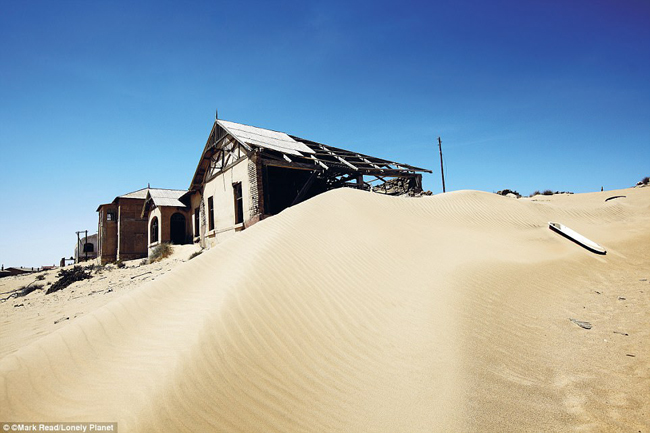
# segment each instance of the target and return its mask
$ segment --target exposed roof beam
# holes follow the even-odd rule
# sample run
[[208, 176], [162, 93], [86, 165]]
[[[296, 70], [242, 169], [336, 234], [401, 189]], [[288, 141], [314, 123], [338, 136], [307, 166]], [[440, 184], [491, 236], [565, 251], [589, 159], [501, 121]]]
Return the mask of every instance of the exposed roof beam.
[[228, 136], [232, 137], [233, 140], [234, 138], [234, 142], [239, 143], [248, 153], [252, 152], [252, 148], [245, 142], [242, 140], [241, 140], [236, 136], [235, 135], [228, 132], [229, 133], [223, 137], [228, 137]]
[[357, 157], [363, 161], [369, 164], [375, 168], [380, 170], [383, 171], [380, 167], [373, 163], [371, 161], [359, 154], [356, 154]]
[[347, 161], [321, 144], [320, 147], [332, 156], [351, 168], [356, 171], [358, 171], [358, 168]]
[[330, 169], [329, 168], [328, 166], [314, 156], [312, 155], [310, 155], [310, 158], [315, 161], [315, 163], [319, 165], [326, 170]]

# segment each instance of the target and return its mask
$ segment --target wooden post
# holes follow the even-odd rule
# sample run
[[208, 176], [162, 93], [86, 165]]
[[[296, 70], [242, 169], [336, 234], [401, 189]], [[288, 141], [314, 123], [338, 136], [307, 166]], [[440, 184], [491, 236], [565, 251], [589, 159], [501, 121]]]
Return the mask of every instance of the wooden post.
[[307, 193], [312, 184], [318, 175], [318, 171], [314, 170], [305, 183], [293, 201], [290, 206], [295, 206], [293, 205], [297, 204], [302, 201], [302, 200]]
[[80, 232], [78, 231], [76, 232], [78, 239], [77, 250], [75, 260], [75, 264], [78, 264], [79, 260], [79, 254], [80, 240], [79, 236]]
[[438, 139], [440, 158], [441, 169], [442, 181], [443, 193], [447, 192], [446, 191], [444, 175], [443, 159], [442, 155], [441, 144], [441, 139], [439, 136]]

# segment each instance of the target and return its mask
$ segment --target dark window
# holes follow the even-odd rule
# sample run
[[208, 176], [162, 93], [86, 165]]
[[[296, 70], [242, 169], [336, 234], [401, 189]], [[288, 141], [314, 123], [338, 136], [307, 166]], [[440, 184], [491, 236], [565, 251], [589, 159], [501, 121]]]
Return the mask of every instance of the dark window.
[[243, 204], [242, 191], [242, 187], [240, 182], [233, 184], [234, 196], [235, 218], [235, 224], [243, 223]]
[[214, 212], [213, 201], [213, 197], [209, 197], [208, 200], [209, 223], [209, 230], [213, 230], [214, 228]]
[[158, 218], [154, 217], [151, 222], [151, 224], [150, 243], [153, 243], [158, 241]]
[[84, 246], [83, 251], [84, 253], [89, 252], [91, 253], [94, 252], [94, 245], [91, 243], [85, 243]]
[[195, 209], [194, 216], [194, 236], [197, 237], [200, 235], [199, 224], [200, 214], [200, 210], [198, 207]]
[[116, 220], [116, 216], [115, 211], [108, 211], [107, 214], [107, 221], [114, 221]]

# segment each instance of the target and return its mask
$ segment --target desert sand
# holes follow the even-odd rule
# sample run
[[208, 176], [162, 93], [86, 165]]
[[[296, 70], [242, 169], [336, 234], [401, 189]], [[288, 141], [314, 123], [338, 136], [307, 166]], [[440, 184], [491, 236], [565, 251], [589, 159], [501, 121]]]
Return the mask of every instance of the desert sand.
[[[38, 292], [0, 304], [0, 421], [116, 421], [120, 432], [504, 432], [539, 431], [649, 432], [650, 424], [650, 187], [593, 193], [516, 199], [475, 191], [459, 191], [428, 197], [388, 197], [344, 188], [326, 193], [263, 221], [193, 259], [112, 270], [51, 295]], [[607, 255], [597, 255], [547, 229], [548, 220], [560, 222], [607, 248]], [[569, 319], [591, 323], [592, 329], [583, 329]], [[152, 269], [151, 275], [130, 277]], [[615, 194], [627, 197], [604, 201]]]

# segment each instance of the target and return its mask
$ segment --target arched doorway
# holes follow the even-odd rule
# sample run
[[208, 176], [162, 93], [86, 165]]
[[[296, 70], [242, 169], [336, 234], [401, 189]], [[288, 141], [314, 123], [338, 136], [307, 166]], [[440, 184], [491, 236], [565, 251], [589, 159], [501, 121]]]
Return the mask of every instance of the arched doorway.
[[185, 243], [186, 235], [186, 227], [185, 216], [180, 213], [174, 213], [170, 219], [170, 237], [171, 243], [176, 244], [181, 244]]

